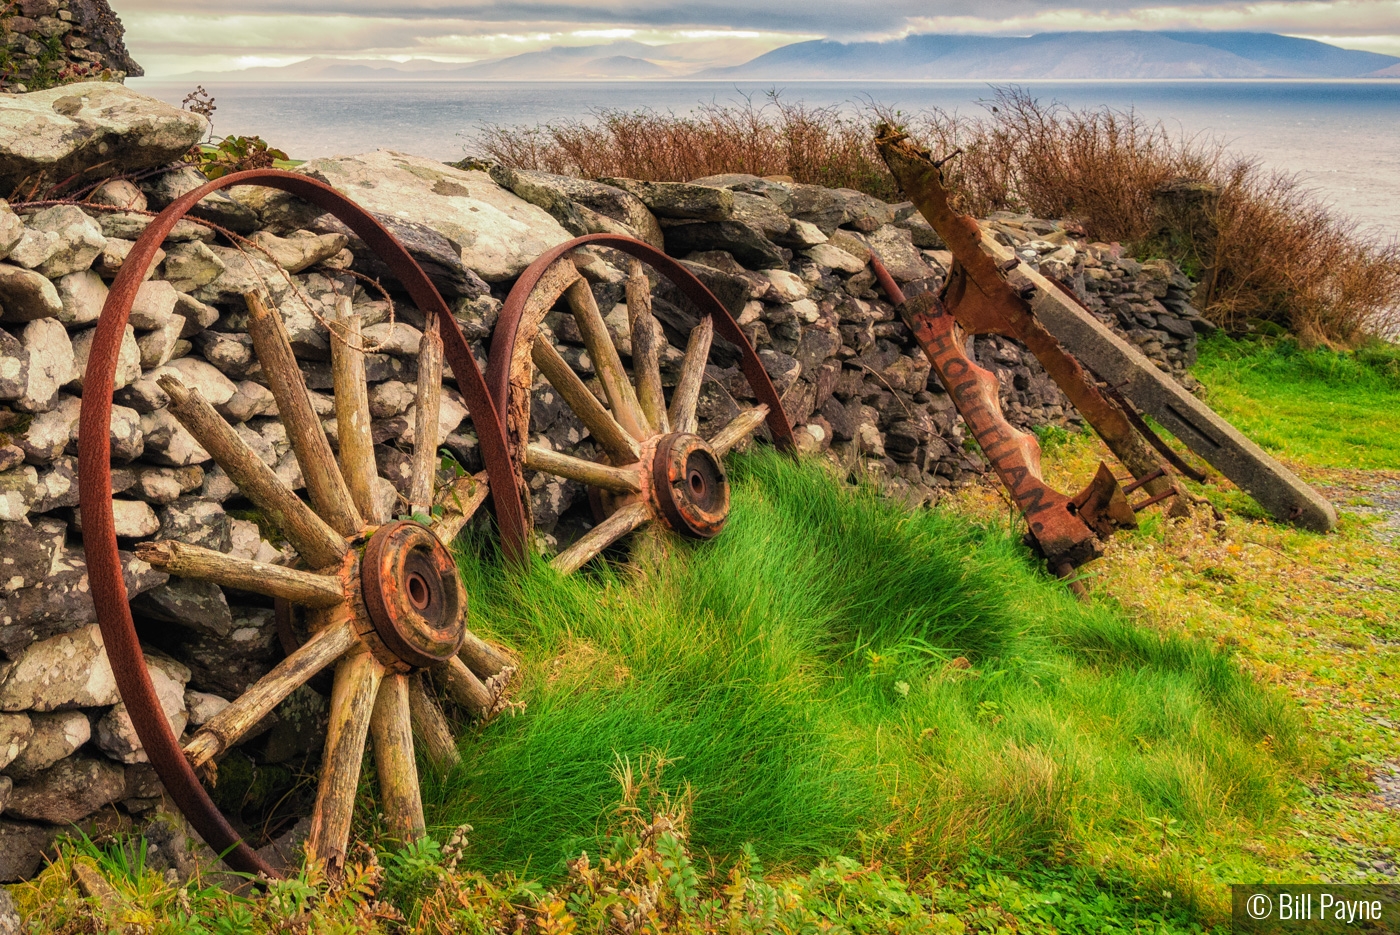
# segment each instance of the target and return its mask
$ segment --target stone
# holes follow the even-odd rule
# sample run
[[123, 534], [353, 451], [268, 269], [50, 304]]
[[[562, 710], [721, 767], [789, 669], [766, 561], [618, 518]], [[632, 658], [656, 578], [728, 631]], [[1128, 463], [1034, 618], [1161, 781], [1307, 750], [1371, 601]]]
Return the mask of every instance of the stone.
[[236, 385], [215, 367], [206, 361], [193, 357], [187, 357], [172, 361], [165, 369], [166, 372], [171, 372], [187, 387], [198, 390], [211, 405], [220, 406], [227, 402], [237, 391]]
[[227, 637], [234, 628], [228, 603], [223, 591], [212, 582], [172, 576], [167, 582], [145, 592], [131, 602], [133, 612], [154, 620], [176, 624], [195, 631], [209, 633], [221, 637]]
[[732, 213], [732, 218], [758, 230], [770, 239], [776, 241], [787, 238], [793, 222], [779, 206], [767, 197], [741, 192], [732, 192], [734, 207]]
[[[34, 499], [30, 508], [35, 513], [45, 513], [58, 508], [77, 506], [78, 500], [77, 462], [76, 457], [59, 457], [37, 474]], [[114, 471], [113, 478], [115, 486], [118, 474]]]
[[153, 370], [161, 367], [171, 360], [181, 342], [180, 334], [186, 325], [186, 320], [176, 315], [172, 314], [163, 326], [140, 334], [136, 339], [140, 354], [140, 362], [143, 370]]
[[422, 334], [420, 330], [402, 322], [385, 322], [362, 329], [366, 347], [375, 347], [377, 352], [403, 357], [414, 357], [418, 355]]
[[[53, 564], [51, 572], [43, 585], [16, 591], [0, 602], [0, 651], [13, 658], [31, 644], [64, 634], [95, 621], [96, 616], [87, 578], [85, 561], [80, 550], [67, 550]], [[127, 552], [119, 552], [123, 576], [129, 595], [135, 595], [166, 580], [167, 576]]]
[[145, 194], [132, 182], [126, 179], [112, 179], [99, 187], [87, 198], [91, 202], [138, 212], [147, 211], [148, 203]]
[[0, 820], [0, 881], [17, 882], [30, 879], [38, 872], [46, 851], [60, 832], [60, 828], [51, 825], [7, 820]]
[[661, 230], [655, 217], [640, 199], [621, 188], [597, 182], [532, 170], [515, 169], [492, 163], [488, 169], [494, 180], [523, 199], [548, 211], [570, 234], [621, 233], [636, 237], [660, 249], [664, 243]]
[[232, 528], [230, 518], [219, 503], [197, 497], [183, 496], [163, 506], [159, 512], [160, 538], [171, 539], [227, 553], [232, 545]]
[[31, 464], [46, 464], [60, 456], [75, 435], [82, 399], [61, 393], [52, 409], [35, 416], [24, 434], [15, 439], [15, 443], [25, 451], [27, 461]]
[[243, 379], [261, 372], [261, 366], [254, 352], [251, 335], [240, 332], [230, 333], [206, 330], [194, 336], [193, 344], [207, 361], [228, 377], [235, 379]]
[[266, 231], [257, 231], [249, 239], [251, 243], [264, 250], [284, 269], [291, 273], [297, 273], [336, 255], [348, 245], [348, 237], [340, 233], [320, 234], [305, 230], [295, 230], [281, 238]]
[[805, 281], [798, 276], [785, 270], [776, 269], [772, 270], [762, 270], [757, 274], [768, 280], [778, 299], [783, 302], [794, 302], [808, 297], [810, 291]]
[[0, 710], [46, 712], [69, 708], [106, 706], [118, 703], [120, 699], [114, 676], [107, 658], [99, 626], [94, 623], [31, 644], [19, 652], [0, 686]]
[[25, 229], [23, 221], [10, 207], [7, 201], [0, 199], [0, 259], [7, 257], [9, 253], [22, 239]]
[[34, 732], [30, 716], [20, 713], [11, 714], [0, 714], [0, 769], [7, 767], [26, 749]]
[[790, 217], [812, 223], [829, 237], [838, 227], [851, 226], [859, 230], [870, 231], [894, 220], [894, 211], [890, 206], [872, 197], [850, 189], [832, 189], [814, 185], [793, 184], [789, 187], [791, 202]]
[[162, 273], [165, 280], [175, 289], [182, 293], [190, 293], [217, 280], [225, 271], [227, 264], [204, 242], [194, 241], [172, 245], [166, 252]]
[[[168, 657], [153, 654], [145, 656], [146, 665], [159, 703], [174, 735], [178, 737], [184, 732], [188, 719], [184, 698], [185, 686], [191, 675], [189, 668]], [[148, 763], [149, 759], [142, 746], [125, 703], [119, 703], [107, 712], [96, 724], [96, 745], [111, 758], [126, 764]]]
[[220, 317], [219, 310], [187, 294], [181, 293], [176, 298], [175, 314], [185, 319], [186, 323], [180, 334], [181, 338], [188, 339], [213, 325]]
[[[129, 324], [125, 326], [113, 380], [113, 391], [122, 389], [141, 377], [140, 348], [136, 341], [134, 328]], [[89, 355], [96, 331], [95, 327], [80, 331], [72, 335], [74, 362], [72, 377], [68, 385], [82, 391]]]
[[97, 320], [107, 299], [108, 288], [99, 275], [90, 269], [63, 276], [54, 283], [62, 308], [56, 319], [67, 325], [87, 325]]
[[224, 302], [244, 308], [244, 295], [250, 292], [267, 293], [273, 306], [279, 305], [290, 289], [282, 270], [255, 251], [242, 252], [238, 249], [216, 245], [206, 247], [224, 267], [223, 273], [190, 293], [201, 302], [215, 304]]
[[60, 317], [63, 312], [63, 304], [53, 283], [41, 273], [8, 263], [0, 263], [0, 322], [10, 323]]
[[500, 187], [484, 172], [455, 169], [426, 158], [383, 150], [356, 156], [312, 160], [297, 169], [344, 192], [368, 210], [392, 218], [428, 225], [457, 246], [462, 263], [489, 282], [505, 281], [518, 275], [533, 259], [551, 247], [570, 239], [567, 231], [545, 211]]
[[[92, 269], [103, 277], [110, 279], [115, 277], [124, 265], [135, 241], [107, 235], [103, 251], [95, 260]], [[142, 280], [151, 278], [165, 258], [165, 250], [157, 248], [148, 265]]]
[[240, 695], [253, 683], [269, 671], [282, 654], [272, 610], [268, 608], [235, 607], [232, 632], [223, 637], [203, 632], [180, 644], [176, 655], [192, 670], [188, 688], [234, 698]]
[[10, 96], [0, 114], [0, 190], [8, 191], [41, 171], [49, 179], [65, 179], [101, 164], [105, 172], [117, 173], [160, 166], [177, 160], [208, 133], [208, 123], [203, 117], [143, 95], [116, 82], [96, 81], [63, 85], [48, 90]]
[[132, 494], [150, 503], [161, 505], [172, 503], [186, 493], [200, 488], [204, 480], [204, 470], [198, 466], [178, 468], [141, 465], [134, 470], [135, 483], [131, 489]]
[[27, 716], [32, 727], [28, 742], [5, 771], [19, 782], [29, 778], [71, 755], [89, 741], [91, 734], [91, 723], [87, 715], [80, 711], [59, 711], [50, 713], [33, 713]]
[[9, 521], [20, 521], [26, 518], [30, 507], [38, 493], [38, 473], [34, 467], [27, 465], [0, 473], [0, 520]]
[[74, 368], [74, 352], [67, 331], [59, 320], [52, 318], [30, 321], [20, 333], [20, 341], [27, 352], [28, 366], [28, 381], [25, 391], [14, 403], [14, 407], [22, 411], [34, 413], [49, 411], [57, 404], [60, 387], [68, 383]]
[[[467, 415], [467, 408], [461, 398], [455, 391], [445, 388], [440, 403], [438, 427], [438, 436], [435, 442], [435, 447], [440, 447], [449, 435], [455, 431]], [[416, 408], [412, 406], [403, 414], [408, 428], [399, 438], [400, 443], [407, 446], [415, 445], [415, 418]]]
[[796, 381], [801, 373], [801, 365], [794, 357], [772, 349], [766, 348], [758, 352], [759, 358], [780, 396]]
[[392, 380], [370, 386], [368, 395], [371, 416], [375, 419], [389, 419], [401, 415], [415, 402], [416, 386]]
[[[251, 208], [235, 200], [225, 191], [213, 191], [193, 206], [189, 213], [191, 217], [205, 219], [240, 234], [250, 234], [259, 227], [260, 222], [256, 212]], [[164, 172], [148, 180], [143, 187], [152, 210], [161, 210], [180, 197], [208, 183], [208, 179], [194, 166], [186, 165], [173, 171]]]
[[786, 266], [786, 258], [781, 249], [752, 227], [737, 221], [726, 221], [683, 223], [665, 229], [666, 252], [675, 256], [684, 256], [692, 253], [716, 250], [729, 252], [746, 267], [757, 269], [781, 268]]
[[23, 462], [25, 455], [23, 449], [15, 445], [0, 445], [0, 472], [7, 471], [17, 466]]
[[911, 230], [887, 224], [867, 235], [868, 248], [877, 255], [890, 273], [899, 282], [912, 282], [934, 276], [934, 271], [924, 259], [912, 238]]
[[210, 461], [210, 456], [184, 428], [167, 409], [160, 409], [141, 416], [141, 427], [145, 441], [145, 458], [157, 464], [179, 467]]
[[18, 398], [24, 394], [28, 387], [28, 353], [21, 342], [8, 331], [0, 329], [0, 399], [11, 400]]
[[734, 214], [734, 193], [725, 189], [680, 182], [653, 182], [619, 178], [600, 178], [600, 183], [623, 189], [641, 200], [653, 214], [659, 217], [708, 221], [722, 221]]
[[211, 693], [192, 690], [187, 690], [184, 694], [184, 699], [189, 726], [200, 727], [229, 706], [230, 702], [226, 699]]
[[0, 523], [0, 595], [7, 595], [21, 589], [34, 587], [44, 582], [53, 569], [54, 562], [62, 554], [67, 524], [60, 520], [34, 517], [32, 522], [22, 519]]
[[798, 249], [825, 243], [829, 237], [817, 226], [807, 221], [793, 219], [785, 234], [772, 238], [776, 243]]
[[[27, 219], [25, 235], [10, 253], [10, 259], [47, 277], [54, 278], [90, 268], [105, 245], [105, 238], [98, 223], [74, 205], [57, 205], [38, 212]], [[0, 128], [3, 127], [4, 112], [0, 110]]]
[[219, 412], [232, 422], [243, 422], [259, 416], [276, 416], [278, 411], [275, 399], [269, 389], [250, 380], [243, 380], [236, 385], [236, 393], [226, 402], [217, 408]]
[[133, 301], [128, 320], [133, 329], [148, 330], [163, 327], [174, 314], [177, 296], [176, 289], [169, 281], [147, 281], [140, 284]]
[[[160, 528], [160, 522], [151, 506], [144, 501], [113, 498], [112, 507], [117, 537], [125, 538], [144, 538], [154, 535]], [[74, 509], [74, 526], [76, 530], [82, 531], [81, 509]]]
[[819, 266], [852, 274], [858, 273], [866, 267], [867, 263], [848, 252], [828, 243], [824, 243], [809, 248], [802, 253]]
[[6, 814], [25, 819], [60, 824], [69, 824], [84, 818], [101, 808], [124, 797], [126, 788], [125, 769], [107, 760], [78, 755], [65, 759], [14, 788], [6, 808]]

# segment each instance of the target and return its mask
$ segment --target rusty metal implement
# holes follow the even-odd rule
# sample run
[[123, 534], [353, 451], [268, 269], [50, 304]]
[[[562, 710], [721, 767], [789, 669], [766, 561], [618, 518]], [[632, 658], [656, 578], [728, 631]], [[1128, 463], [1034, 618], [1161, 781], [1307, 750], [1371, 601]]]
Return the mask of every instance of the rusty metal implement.
[[1134, 515], [1110, 470], [1103, 464], [1086, 490], [1073, 499], [1051, 488], [1041, 476], [1040, 449], [1034, 437], [1011, 426], [1005, 419], [998, 401], [998, 383], [993, 375], [970, 360], [965, 350], [966, 334], [938, 296], [929, 292], [907, 300], [878, 257], [872, 255], [871, 262], [879, 282], [910, 328], [973, 435], [1028, 523], [1030, 537], [1044, 556], [1050, 569], [1062, 577], [1102, 554], [1104, 541], [1115, 528], [1136, 526]]

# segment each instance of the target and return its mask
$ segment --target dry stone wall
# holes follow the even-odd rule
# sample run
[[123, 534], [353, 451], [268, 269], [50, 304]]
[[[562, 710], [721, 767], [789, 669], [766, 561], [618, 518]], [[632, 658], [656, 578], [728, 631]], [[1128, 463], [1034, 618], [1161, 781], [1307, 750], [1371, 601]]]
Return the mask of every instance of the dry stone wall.
[[[910, 205], [887, 205], [859, 193], [736, 175], [673, 184], [569, 179], [487, 165], [448, 166], [405, 154], [379, 152], [307, 163], [302, 171], [342, 188], [390, 225], [434, 278], [482, 364], [501, 303], [518, 274], [537, 254], [577, 234], [608, 230], [638, 236], [681, 258], [735, 313], [777, 386], [804, 448], [874, 474], [914, 504], [985, 471], [943, 389], [892, 308], [876, 291], [867, 256], [875, 249], [910, 293], [938, 288], [952, 258]], [[127, 587], [157, 695], [177, 736], [203, 723], [275, 664], [284, 651], [268, 600], [167, 576], [134, 557], [136, 542], [168, 537], [263, 561], [286, 560], [290, 555], [201, 447], [170, 415], [156, 378], [167, 372], [200, 389], [266, 463], [297, 489], [303, 481], [247, 333], [243, 293], [265, 288], [280, 309], [332, 444], [336, 440], [325, 313], [348, 294], [380, 349], [366, 361], [382, 497], [400, 507], [407, 492], [420, 316], [386, 279], [387, 299], [353, 274], [384, 275], [364, 244], [332, 217], [282, 193], [242, 187], [201, 201], [195, 214], [248, 238], [249, 247], [233, 246], [193, 219], [177, 224], [148, 271], [134, 306], [117, 369], [112, 422], [113, 506]], [[204, 181], [195, 169], [177, 164], [162, 172], [109, 181], [76, 204], [0, 208], [0, 880], [33, 874], [42, 848], [72, 821], [116, 827], [159, 811], [160, 790], [116, 690], [88, 588], [77, 493], [77, 420], [85, 385], [84, 370], [110, 282], [155, 212]], [[1029, 261], [1072, 285], [1089, 307], [1182, 379], [1203, 321], [1188, 305], [1189, 282], [1167, 264], [1137, 264], [1112, 245], [1083, 243], [1072, 224], [1006, 216], [988, 222]], [[1014, 425], [1075, 424], [1079, 418], [1032, 358], [1011, 340], [978, 337], [974, 353], [1001, 380], [1003, 405]], [[324, 727], [326, 697], [315, 683], [298, 690], [238, 753], [257, 769], [313, 770]], [[171, 134], [166, 149], [130, 156], [121, 167], [133, 171], [165, 165], [203, 131], [202, 124], [116, 85], [75, 85], [61, 99], [32, 94], [0, 99], [0, 119], [119, 88], [124, 121], [143, 114]], [[582, 487], [538, 474], [531, 477], [533, 517], [546, 547], [557, 547], [584, 530], [592, 519]], [[699, 407], [703, 428], [723, 423], [752, 398], [733, 349], [718, 341]], [[622, 257], [589, 248], [577, 258], [628, 360]], [[532, 415], [535, 438], [587, 457], [594, 452], [584, 429], [546, 384], [537, 381]], [[657, 282], [655, 310], [671, 342], [663, 357], [663, 382], [673, 383], [695, 312], [670, 285]], [[467, 409], [449, 377], [437, 442], [471, 472], [482, 466]], [[543, 325], [564, 357], [590, 378], [591, 366], [571, 317], [554, 310]], [[115, 131], [96, 116], [62, 136], [68, 159], [83, 159], [84, 142]], [[0, 168], [33, 172], [0, 138]]]
[[15, 93], [41, 89], [65, 82], [90, 78], [119, 81], [129, 76], [141, 76], [144, 72], [128, 53], [123, 40], [124, 28], [106, 0], [6, 0], [0, 7], [0, 91]]

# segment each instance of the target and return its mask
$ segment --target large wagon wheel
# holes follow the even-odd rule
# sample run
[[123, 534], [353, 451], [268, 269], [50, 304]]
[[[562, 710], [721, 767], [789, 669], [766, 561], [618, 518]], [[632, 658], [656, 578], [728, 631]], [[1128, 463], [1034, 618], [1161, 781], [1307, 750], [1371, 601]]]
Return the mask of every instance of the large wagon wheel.
[[[487, 378], [517, 466], [587, 484], [602, 521], [555, 557], [551, 565], [565, 574], [574, 571], [627, 534], [650, 523], [688, 538], [710, 539], [722, 530], [729, 512], [729, 489], [721, 458], [766, 421], [778, 446], [794, 450], [793, 432], [771, 380], [747, 338], [723, 304], [687, 268], [641, 241], [625, 236], [602, 234], [577, 238], [544, 254], [522, 274], [506, 301], [492, 339]], [[626, 288], [633, 376], [628, 375], [589, 286], [568, 255], [586, 243], [612, 247], [633, 256]], [[698, 436], [697, 405], [715, 331], [740, 350], [742, 370], [759, 401], [704, 439]], [[704, 316], [689, 336], [677, 384], [666, 401], [659, 360], [667, 339], [653, 315], [650, 288], [640, 261], [644, 261], [679, 287]], [[590, 432], [603, 454], [602, 461], [587, 461], [529, 441], [530, 397], [537, 370]], [[562, 296], [568, 303], [601, 386], [605, 406], [539, 330], [540, 322]]]
[[[423, 834], [424, 822], [414, 752], [414, 728], [434, 758], [451, 759], [457, 754], [445, 719], [423, 683], [422, 670], [433, 669], [450, 696], [475, 716], [487, 714], [493, 698], [481, 680], [500, 673], [506, 661], [465, 629], [466, 597], [446, 545], [486, 497], [486, 477], [464, 478], [442, 497], [446, 508], [433, 529], [414, 521], [392, 521], [374, 491], [376, 478], [359, 322], [343, 300], [332, 336], [334, 391], [341, 459], [338, 466], [310, 402], [281, 317], [250, 294], [250, 333], [305, 480], [310, 506], [268, 468], [201, 395], [172, 377], [160, 378], [172, 413], [297, 550], [303, 568], [260, 563], [177, 542], [155, 542], [142, 547], [141, 557], [174, 574], [268, 595], [306, 608], [312, 636], [195, 734], [182, 751], [165, 718], [144, 665], [121, 576], [110, 497], [110, 392], [85, 393], [80, 417], [80, 493], [90, 583], [109, 658], [142, 744], [170, 794], [203, 838], [238, 871], [273, 873], [239, 837], [207, 795], [195, 773], [240, 739], [294, 689], [335, 662], [329, 729], [307, 852], [335, 872], [344, 862], [366, 738], [373, 739], [382, 809], [392, 830], [407, 840]], [[87, 387], [112, 386], [122, 334], [142, 272], [176, 221], [211, 190], [252, 182], [281, 188], [333, 212], [386, 261], [429, 320], [420, 349], [411, 497], [414, 512], [428, 512], [434, 503], [435, 451], [444, 351], [471, 410], [489, 475], [498, 490], [511, 490], [513, 473], [501, 428], [474, 359], [441, 297], [408, 253], [376, 220], [329, 187], [293, 173], [259, 170], [226, 176], [178, 199], [150, 224], [114, 282], [101, 317], [85, 380]], [[522, 555], [524, 526], [518, 497], [497, 497], [495, 510], [508, 555]]]

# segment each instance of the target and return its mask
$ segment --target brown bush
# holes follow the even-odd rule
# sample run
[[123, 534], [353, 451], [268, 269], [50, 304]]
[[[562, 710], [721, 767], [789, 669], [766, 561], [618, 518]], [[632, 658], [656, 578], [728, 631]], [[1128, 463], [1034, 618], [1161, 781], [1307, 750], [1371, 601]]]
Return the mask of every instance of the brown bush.
[[[1369, 334], [1393, 335], [1400, 330], [1400, 242], [1378, 240], [1335, 212], [1293, 175], [1266, 170], [1254, 160], [1231, 154], [1219, 141], [1173, 135], [1163, 124], [1107, 107], [1075, 111], [1056, 103], [1043, 104], [1021, 89], [1003, 88], [975, 117], [932, 110], [908, 116], [872, 103], [856, 108], [816, 107], [781, 100], [776, 93], [737, 105], [706, 104], [686, 116], [654, 111], [598, 110], [591, 117], [533, 128], [490, 126], [481, 137], [482, 154], [516, 167], [591, 178], [613, 176], [675, 182], [728, 172], [789, 176], [799, 182], [858, 189], [891, 202], [901, 198], [872, 143], [877, 122], [896, 122], [935, 154], [962, 153], [944, 169], [962, 209], [980, 217], [1001, 209], [1079, 221], [1092, 239], [1123, 242], [1142, 255], [1167, 255], [1209, 281], [1202, 295], [1206, 313], [1226, 328], [1243, 328], [1256, 318], [1282, 324], [1308, 343], [1353, 345]], [[1210, 181], [1220, 194], [1212, 219], [1219, 236], [1214, 244], [1161, 240], [1152, 194], [1165, 184], [1183, 178]]]

